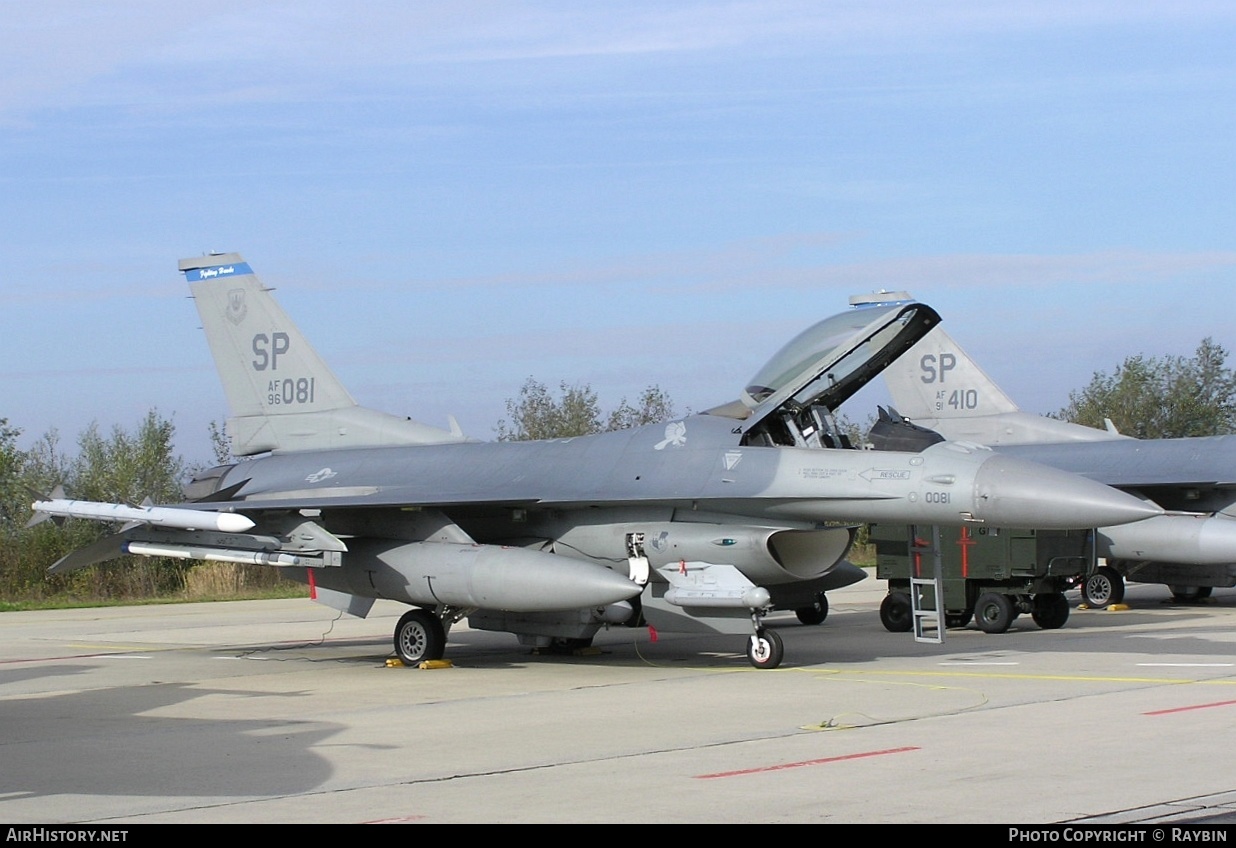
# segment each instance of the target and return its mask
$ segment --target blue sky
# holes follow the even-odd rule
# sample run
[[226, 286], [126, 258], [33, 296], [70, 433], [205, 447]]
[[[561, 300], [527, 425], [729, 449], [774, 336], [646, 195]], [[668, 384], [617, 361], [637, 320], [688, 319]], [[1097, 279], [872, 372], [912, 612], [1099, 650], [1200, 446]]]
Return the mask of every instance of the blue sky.
[[844, 308], [849, 294], [903, 288], [941, 311], [947, 329], [1026, 410], [1055, 411], [1098, 370], [1110, 371], [1128, 355], [1190, 355], [1204, 336], [1236, 350], [1236, 6], [1228, 2], [679, 2], [34, 2], [0, 1], [0, 246], [0, 415], [24, 430], [23, 445], [55, 427], [70, 446], [87, 424], [132, 427], [153, 407], [174, 420], [187, 459], [210, 459], [207, 423], [228, 414], [176, 260], [210, 251], [242, 252], [362, 403], [442, 426], [453, 413], [470, 435], [487, 439], [525, 378], [592, 385], [606, 408], [659, 384], [684, 411], [726, 402], [793, 333]]

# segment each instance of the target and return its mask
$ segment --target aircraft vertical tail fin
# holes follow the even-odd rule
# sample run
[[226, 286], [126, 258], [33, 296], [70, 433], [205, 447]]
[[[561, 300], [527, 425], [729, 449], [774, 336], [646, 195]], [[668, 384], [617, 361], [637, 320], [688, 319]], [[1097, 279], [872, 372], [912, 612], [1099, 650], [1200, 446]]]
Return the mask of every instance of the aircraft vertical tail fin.
[[911, 418], [954, 419], [1017, 412], [1019, 407], [938, 324], [905, 355], [893, 363], [883, 374], [898, 412]]
[[462, 433], [435, 428], [407, 419], [360, 407], [238, 253], [226, 253], [180, 260], [178, 269], [186, 275], [232, 414], [227, 427], [235, 456], [246, 456], [273, 450], [310, 450], [339, 447], [440, 443], [463, 440]]
[[918, 425], [932, 429], [949, 439], [971, 441], [995, 446], [1042, 442], [1093, 441], [1122, 438], [1118, 433], [1096, 429], [1024, 412], [941, 327], [937, 326], [883, 373], [895, 410]]

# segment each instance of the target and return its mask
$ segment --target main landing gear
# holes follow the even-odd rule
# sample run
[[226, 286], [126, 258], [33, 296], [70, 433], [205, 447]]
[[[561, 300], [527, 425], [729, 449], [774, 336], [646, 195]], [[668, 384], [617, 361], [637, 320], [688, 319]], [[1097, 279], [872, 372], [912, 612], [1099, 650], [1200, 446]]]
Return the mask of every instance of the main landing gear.
[[1210, 597], [1212, 593], [1212, 586], [1181, 585], [1173, 584], [1168, 586], [1173, 601], [1177, 603], [1193, 603]]
[[394, 633], [394, 647], [396, 655], [405, 666], [414, 667], [424, 662], [442, 659], [446, 644], [446, 631], [441, 618], [426, 609], [416, 608], [404, 614], [397, 623]]
[[814, 602], [810, 606], [800, 607], [795, 610], [796, 617], [803, 625], [818, 625], [824, 623], [829, 611], [828, 599], [823, 591], [816, 595]]
[[1096, 569], [1090, 576], [1086, 577], [1081, 587], [1083, 599], [1091, 609], [1100, 609], [1122, 602], [1125, 594], [1125, 586], [1124, 579], [1120, 572], [1107, 564]]

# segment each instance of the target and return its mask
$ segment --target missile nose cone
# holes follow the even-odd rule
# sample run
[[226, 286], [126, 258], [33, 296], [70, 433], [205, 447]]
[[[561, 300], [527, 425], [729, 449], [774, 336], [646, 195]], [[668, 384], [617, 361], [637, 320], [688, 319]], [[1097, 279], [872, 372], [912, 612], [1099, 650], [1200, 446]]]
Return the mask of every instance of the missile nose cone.
[[1120, 525], [1163, 514], [1163, 510], [1153, 504], [1079, 475], [1006, 456], [995, 455], [983, 463], [975, 477], [976, 518], [997, 526], [1051, 529], [1079, 529]]
[[216, 521], [217, 529], [222, 532], [233, 533], [242, 533], [254, 527], [254, 522], [245, 516], [233, 513], [219, 513]]

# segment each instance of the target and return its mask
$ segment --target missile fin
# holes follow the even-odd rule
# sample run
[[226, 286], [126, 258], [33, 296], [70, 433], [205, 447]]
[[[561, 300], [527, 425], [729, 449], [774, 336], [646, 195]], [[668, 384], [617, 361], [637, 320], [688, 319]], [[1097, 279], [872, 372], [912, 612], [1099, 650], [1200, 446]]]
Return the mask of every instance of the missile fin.
[[48, 574], [60, 574], [72, 572], [95, 564], [123, 556], [122, 544], [126, 541], [123, 534], [115, 534], [100, 539], [61, 558], [48, 569]]

